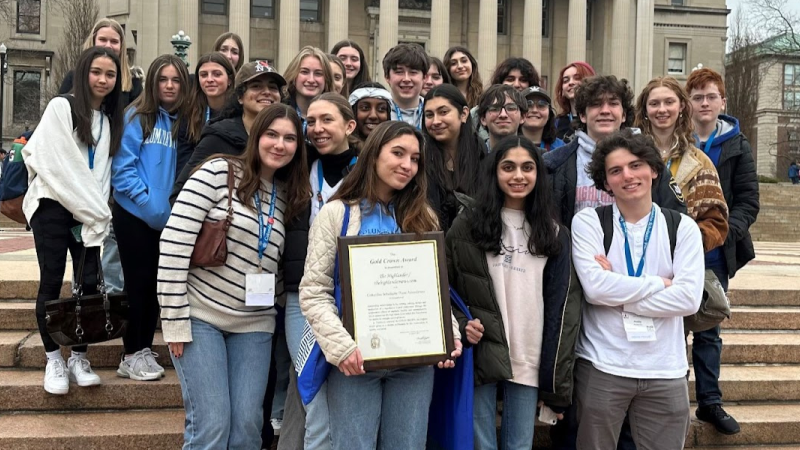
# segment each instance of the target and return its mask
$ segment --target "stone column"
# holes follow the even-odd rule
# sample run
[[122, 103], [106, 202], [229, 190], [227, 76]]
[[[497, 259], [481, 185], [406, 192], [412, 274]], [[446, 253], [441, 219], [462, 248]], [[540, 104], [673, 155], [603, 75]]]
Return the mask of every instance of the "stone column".
[[378, 51], [374, 71], [375, 79], [379, 80], [383, 79], [382, 61], [387, 52], [398, 43], [398, 37], [399, 6], [397, 1], [380, 1], [379, 18], [378, 43]]
[[431, 32], [429, 53], [434, 57], [443, 58], [445, 53], [450, 46], [450, 0], [433, 0], [431, 12]]
[[612, 8], [611, 53], [611, 59], [610, 64], [611, 74], [621, 78], [632, 79], [631, 62], [631, 44], [633, 40], [633, 34], [630, 26], [631, 22], [632, 0], [614, 0]]
[[194, 44], [189, 47], [188, 52], [188, 60], [190, 69], [192, 72], [198, 59], [199, 35], [199, 2], [193, 1], [183, 1], [178, 3], [178, 29], [184, 31], [184, 33], [192, 39]]
[[349, 0], [329, 0], [329, 11], [327, 29], [327, 35], [328, 39], [326, 51], [329, 51], [338, 42], [342, 40], [348, 39], [349, 33]]
[[654, 4], [653, 0], [638, 0], [636, 16], [636, 23], [635, 84], [635, 92], [641, 92], [642, 90], [652, 77], [653, 63], [653, 58], [654, 10]]
[[159, 54], [159, 20], [151, 15], [159, 9], [158, 0], [143, 0], [141, 3], [141, 29], [137, 46], [137, 65], [142, 66], [146, 70], [149, 65]]
[[242, 40], [244, 48], [241, 49], [240, 56], [244, 62], [248, 62], [250, 46], [250, 0], [231, 0], [229, 6], [229, 31], [238, 34]]
[[567, 54], [567, 59], [566, 64], [577, 61], [585, 61], [586, 57], [586, 20], [587, 0], [569, 0], [568, 17]]
[[542, 57], [542, 16], [543, 0], [525, 0], [524, 8], [523, 33], [523, 56], [531, 61], [538, 71], [541, 71]]
[[490, 0], [480, 0], [479, 15], [479, 32], [478, 51], [476, 56], [480, 68], [482, 68], [484, 79], [489, 79], [496, 65], [497, 53], [497, 33], [498, 5], [496, 1]]
[[286, 68], [299, 51], [299, 35], [300, 5], [299, 0], [283, 0], [280, 2], [279, 29], [279, 38], [278, 69], [281, 73], [285, 72]]

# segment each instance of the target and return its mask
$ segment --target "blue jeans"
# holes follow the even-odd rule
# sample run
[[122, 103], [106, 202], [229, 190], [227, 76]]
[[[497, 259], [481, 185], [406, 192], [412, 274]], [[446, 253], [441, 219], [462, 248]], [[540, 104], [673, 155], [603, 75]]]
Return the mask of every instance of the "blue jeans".
[[103, 243], [102, 264], [104, 279], [108, 293], [122, 292], [124, 288], [124, 280], [117, 242], [113, 224], [109, 224], [109, 233]]
[[184, 344], [184, 354], [179, 358], [171, 357], [180, 381], [186, 417], [183, 450], [211, 450], [225, 448], [232, 450], [260, 450], [263, 421], [263, 401], [266, 393], [269, 371], [272, 334], [263, 332], [243, 333], [228, 333], [198, 319], [191, 319], [192, 331], [192, 342]]
[[[538, 388], [506, 381], [499, 383], [492, 383], [474, 387], [474, 422], [475, 450], [529, 450], [533, 448], [534, 427], [538, 398]], [[503, 406], [500, 441], [500, 446], [497, 445], [496, 423], [497, 405], [497, 388], [503, 390]]]
[[[705, 331], [693, 333], [692, 358], [696, 382], [696, 399], [700, 407], [716, 404], [722, 404], [722, 394], [719, 384], [722, 344], [722, 340], [720, 336], [720, 325]], [[724, 267], [712, 267], [723, 288], [727, 293], [729, 282], [727, 271]]]
[[432, 395], [434, 375], [433, 367], [426, 366], [413, 368], [392, 370], [380, 370], [356, 376], [346, 376], [334, 367], [328, 378], [328, 400], [332, 446], [333, 450], [368, 450], [425, 449], [429, 409]]
[[[306, 415], [304, 445], [304, 450], [330, 450], [331, 446], [330, 433], [330, 425], [327, 394], [327, 383], [325, 383], [311, 402], [305, 406]], [[288, 350], [293, 364], [296, 359], [303, 330], [306, 320], [300, 309], [298, 292], [287, 292], [285, 311], [285, 331]], [[339, 370], [335, 368], [331, 370]]]

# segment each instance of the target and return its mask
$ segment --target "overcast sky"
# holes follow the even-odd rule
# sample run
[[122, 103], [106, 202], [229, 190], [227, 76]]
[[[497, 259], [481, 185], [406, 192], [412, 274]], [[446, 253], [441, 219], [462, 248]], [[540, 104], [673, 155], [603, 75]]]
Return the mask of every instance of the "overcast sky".
[[[741, 5], [746, 5], [748, 0], [727, 0], [727, 6], [731, 9], [731, 13], [729, 17], [733, 16], [740, 6]], [[800, 14], [800, 1], [792, 0], [788, 0], [786, 3], [788, 9], [796, 13]]]

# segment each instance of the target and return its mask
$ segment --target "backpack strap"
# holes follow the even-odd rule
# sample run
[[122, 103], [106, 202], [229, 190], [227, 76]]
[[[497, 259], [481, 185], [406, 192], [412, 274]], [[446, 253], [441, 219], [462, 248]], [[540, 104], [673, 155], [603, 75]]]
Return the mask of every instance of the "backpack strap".
[[70, 105], [70, 110], [73, 128], [73, 132], [77, 127], [77, 120], [74, 106], [75, 104], [75, 98], [73, 95], [69, 94], [62, 94], [58, 96], [67, 99]]
[[607, 256], [610, 249], [613, 238], [613, 214], [612, 205], [607, 205], [594, 208], [599, 218], [604, 237], [603, 241], [605, 253]]
[[670, 251], [671, 259], [674, 259], [674, 254], [676, 245], [677, 237], [677, 232], [681, 219], [681, 214], [676, 211], [671, 209], [661, 208], [661, 211], [665, 218], [667, 226], [668, 233], [670, 244]]

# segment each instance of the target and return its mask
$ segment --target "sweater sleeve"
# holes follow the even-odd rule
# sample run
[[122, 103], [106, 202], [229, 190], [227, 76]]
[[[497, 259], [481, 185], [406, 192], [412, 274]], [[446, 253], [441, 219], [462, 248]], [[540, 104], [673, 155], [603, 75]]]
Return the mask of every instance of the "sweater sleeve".
[[227, 196], [227, 181], [228, 165], [223, 159], [217, 159], [205, 164], [188, 179], [185, 189], [179, 194], [166, 226], [161, 234], [157, 284], [158, 298], [161, 308], [162, 328], [165, 342], [192, 342], [187, 283], [191, 256], [194, 249], [198, 234], [209, 211]]
[[692, 217], [700, 228], [704, 250], [709, 251], [722, 245], [728, 233], [728, 208], [720, 184], [716, 169], [701, 169], [695, 177], [694, 186], [694, 191], [687, 200], [688, 206], [692, 213]]
[[664, 283], [660, 276], [644, 274], [640, 277], [633, 277], [606, 270], [594, 259], [596, 255], [604, 255], [603, 238], [603, 233], [599, 218], [593, 209], [587, 208], [578, 213], [572, 222], [573, 244], [573, 263], [583, 288], [587, 302], [591, 304], [606, 306], [618, 306], [642, 300], [664, 289]]
[[703, 292], [705, 266], [702, 239], [698, 226], [685, 215], [679, 226], [673, 264], [674, 276], [672, 280], [672, 285], [649, 297], [633, 303], [624, 304], [623, 310], [639, 315], [649, 317], [679, 317], [694, 314], [699, 308]]
[[135, 111], [131, 109], [126, 116], [125, 125], [120, 148], [113, 160], [112, 167], [112, 185], [115, 191], [131, 199], [137, 206], [142, 206], [146, 203], [149, 193], [146, 185], [139, 175], [136, 166], [143, 143], [143, 131], [139, 117], [134, 115]]
[[74, 216], [76, 220], [84, 225], [82, 237], [87, 247], [100, 246], [107, 233], [111, 215], [108, 202], [97, 183], [93, 182], [94, 177], [83, 154], [73, 136], [71, 112], [69, 101], [63, 98], [54, 98], [48, 105], [31, 140], [22, 150], [24, 161], [29, 171], [29, 185], [34, 177], [40, 177], [43, 183], [47, 185], [53, 197]]

